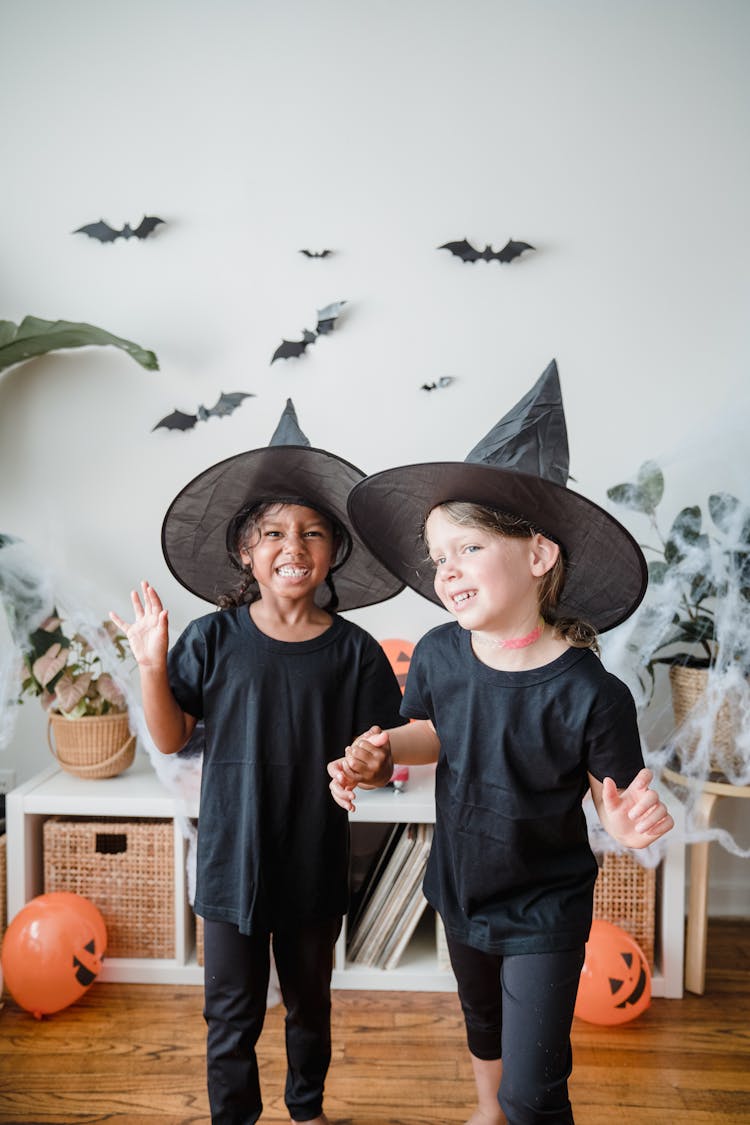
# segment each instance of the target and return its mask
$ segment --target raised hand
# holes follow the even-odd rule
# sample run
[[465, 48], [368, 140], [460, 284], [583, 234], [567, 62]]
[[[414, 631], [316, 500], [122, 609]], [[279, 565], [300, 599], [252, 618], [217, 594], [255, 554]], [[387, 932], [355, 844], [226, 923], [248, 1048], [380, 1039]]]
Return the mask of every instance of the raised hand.
[[622, 791], [618, 790], [612, 778], [606, 777], [601, 784], [599, 801], [592, 785], [592, 791], [602, 823], [608, 832], [623, 846], [634, 848], [643, 848], [667, 832], [675, 825], [673, 819], [656, 791], [649, 787], [653, 777], [652, 771], [644, 768], [636, 776], [628, 787]]
[[131, 591], [131, 598], [135, 619], [131, 624], [126, 623], [117, 614], [110, 612], [109, 617], [125, 635], [135, 658], [141, 668], [154, 668], [164, 666], [168, 649], [168, 614], [154, 588], [145, 581], [141, 582], [142, 601], [136, 590]]

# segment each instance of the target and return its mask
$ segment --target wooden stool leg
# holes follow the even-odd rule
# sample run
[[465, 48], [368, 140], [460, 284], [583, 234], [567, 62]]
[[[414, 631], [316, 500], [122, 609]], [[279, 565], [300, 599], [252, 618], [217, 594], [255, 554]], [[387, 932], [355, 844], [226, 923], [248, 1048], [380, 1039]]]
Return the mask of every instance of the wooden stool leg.
[[[685, 989], [698, 994], [703, 994], [705, 990], [705, 969], [707, 938], [707, 908], [710, 841], [691, 844], [690, 859], [690, 887], [688, 905], [685, 966]], [[712, 811], [718, 795], [710, 793], [702, 793], [696, 805], [695, 824], [699, 828], [709, 828]]]

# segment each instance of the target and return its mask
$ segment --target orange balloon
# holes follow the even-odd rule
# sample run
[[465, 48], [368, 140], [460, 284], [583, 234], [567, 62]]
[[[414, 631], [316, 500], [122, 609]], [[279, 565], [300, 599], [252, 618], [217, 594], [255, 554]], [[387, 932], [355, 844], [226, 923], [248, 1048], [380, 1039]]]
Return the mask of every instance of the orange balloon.
[[82, 895], [70, 892], [59, 891], [37, 896], [36, 901], [46, 901], [68, 906], [68, 908], [81, 914], [90, 920], [95, 935], [97, 956], [102, 960], [106, 952], [108, 938], [105, 920], [99, 908], [89, 899]]
[[379, 642], [386, 654], [403, 693], [414, 647], [412, 642], [401, 639], [387, 639]]
[[594, 920], [587, 944], [575, 1009], [575, 1015], [587, 1022], [604, 1025], [615, 1025], [633, 1020], [649, 1007], [651, 999], [651, 977], [649, 965], [638, 943], [624, 929], [602, 920]]
[[38, 896], [25, 905], [11, 921], [4, 936], [0, 958], [6, 987], [18, 1004], [38, 1018], [64, 1009], [81, 997], [94, 982], [99, 973], [106, 943], [106, 926], [98, 909], [88, 899], [66, 892], [54, 892]]

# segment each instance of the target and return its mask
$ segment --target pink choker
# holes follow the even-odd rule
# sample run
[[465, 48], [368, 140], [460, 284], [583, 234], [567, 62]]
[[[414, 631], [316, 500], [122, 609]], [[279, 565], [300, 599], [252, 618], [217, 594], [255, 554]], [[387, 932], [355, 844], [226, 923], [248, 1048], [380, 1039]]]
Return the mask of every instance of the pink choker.
[[544, 620], [540, 617], [539, 622], [535, 628], [525, 636], [517, 638], [510, 638], [503, 640], [493, 640], [472, 632], [472, 638], [478, 643], [506, 650], [513, 650], [525, 648], [535, 643], [541, 636], [544, 630]]

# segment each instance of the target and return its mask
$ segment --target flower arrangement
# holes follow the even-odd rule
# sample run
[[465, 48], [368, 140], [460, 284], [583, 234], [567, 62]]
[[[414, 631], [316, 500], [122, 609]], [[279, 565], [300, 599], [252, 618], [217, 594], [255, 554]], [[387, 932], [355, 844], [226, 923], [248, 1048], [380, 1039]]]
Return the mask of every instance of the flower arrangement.
[[127, 712], [126, 698], [112, 675], [104, 668], [100, 654], [108, 645], [117, 660], [125, 660], [129, 652], [125, 638], [110, 621], [105, 621], [90, 638], [77, 631], [70, 637], [64, 631], [62, 618], [55, 611], [28, 637], [28, 647], [23, 656], [26, 675], [21, 684], [21, 695], [40, 697], [42, 705], [48, 712], [61, 714], [69, 719]]

